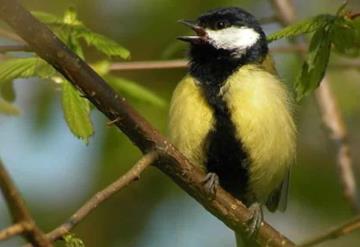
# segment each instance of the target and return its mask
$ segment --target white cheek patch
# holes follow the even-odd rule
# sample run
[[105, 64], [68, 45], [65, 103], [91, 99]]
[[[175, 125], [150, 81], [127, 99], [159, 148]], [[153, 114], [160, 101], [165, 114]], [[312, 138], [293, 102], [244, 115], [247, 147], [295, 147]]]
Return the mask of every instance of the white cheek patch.
[[219, 30], [214, 30], [206, 29], [207, 34], [210, 42], [213, 46], [219, 49], [234, 50], [236, 56], [240, 56], [245, 53], [246, 49], [254, 45], [260, 38], [260, 34], [251, 28], [245, 27], [231, 27]]

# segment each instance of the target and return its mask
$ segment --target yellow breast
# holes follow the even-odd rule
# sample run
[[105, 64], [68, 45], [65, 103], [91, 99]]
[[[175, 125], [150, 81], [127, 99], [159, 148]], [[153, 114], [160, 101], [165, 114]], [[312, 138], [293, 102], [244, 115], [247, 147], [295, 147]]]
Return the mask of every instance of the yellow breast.
[[295, 134], [296, 130], [292, 115], [292, 104], [287, 90], [277, 77], [254, 65], [247, 65], [242, 67], [230, 77], [222, 89], [223, 96], [230, 110], [232, 120], [236, 127], [238, 138], [240, 138], [251, 160], [250, 171], [250, 190], [255, 192], [257, 199], [264, 202], [273, 190], [279, 186], [295, 157]]
[[174, 92], [171, 103], [169, 115], [169, 131], [170, 139], [172, 142], [193, 164], [203, 166], [204, 164], [204, 152], [203, 148], [206, 137], [209, 131], [213, 126], [214, 121], [212, 111], [205, 100], [201, 91], [195, 80], [188, 76], [179, 83]]
[[[265, 202], [270, 193], [279, 186], [295, 155], [295, 127], [292, 117], [290, 97], [281, 82], [272, 74], [254, 65], [247, 65], [242, 67], [230, 77], [222, 88], [221, 93], [231, 113], [231, 119], [235, 126], [237, 134], [250, 158], [250, 190], [255, 193], [258, 201]], [[175, 146], [195, 165], [204, 165], [204, 145], [207, 135], [214, 125], [214, 120], [211, 109], [204, 98], [200, 87], [194, 79], [186, 77], [177, 87], [174, 92], [171, 104], [169, 125], [170, 137]]]

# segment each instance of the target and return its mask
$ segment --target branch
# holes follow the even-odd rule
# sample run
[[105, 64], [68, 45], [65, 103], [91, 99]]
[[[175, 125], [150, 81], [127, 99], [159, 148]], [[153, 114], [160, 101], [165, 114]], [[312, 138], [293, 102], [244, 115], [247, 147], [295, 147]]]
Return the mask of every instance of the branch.
[[[138, 70], [171, 69], [182, 69], [187, 68], [188, 62], [187, 60], [168, 60], [166, 61], [149, 61], [127, 62], [123, 62], [115, 63], [111, 64], [110, 69], [112, 71], [121, 71]], [[289, 53], [302, 51], [306, 51], [307, 49], [305, 46], [301, 45], [295, 45], [291, 46], [287, 46], [275, 47], [271, 48], [271, 52], [276, 53]]]
[[[316, 92], [316, 99], [321, 112], [324, 125], [330, 130], [330, 138], [335, 141], [338, 148], [337, 153], [337, 160], [339, 173], [338, 174], [342, 187], [344, 196], [347, 201], [354, 212], [359, 212], [360, 208], [358, 202], [356, 184], [352, 166], [352, 159], [350, 153], [350, 147], [348, 140], [347, 130], [340, 110], [338, 106], [335, 98], [331, 91], [329, 83], [329, 79], [326, 74], [321, 84], [321, 85]], [[272, 0], [273, 5], [280, 17], [280, 22], [284, 25], [289, 25], [296, 21], [295, 8], [291, 0]], [[305, 55], [304, 51], [299, 51], [299, 54], [303, 59]], [[298, 43], [295, 39], [294, 44]]]
[[24, 44], [22, 45], [6, 45], [0, 46], [0, 53], [13, 52], [20, 51], [24, 52], [31, 51], [30, 47]]
[[358, 216], [348, 222], [347, 222], [339, 227], [333, 229], [325, 233], [310, 240], [306, 241], [301, 245], [299, 246], [303, 247], [307, 247], [314, 246], [329, 240], [335, 239], [340, 237], [351, 233], [356, 230], [360, 229], [360, 216]]
[[19, 222], [21, 223], [17, 223], [7, 228], [0, 231], [0, 241], [3, 240], [5, 240], [12, 237], [23, 234], [31, 230], [31, 226], [25, 222]]
[[[0, 17], [12, 27], [32, 48], [38, 55], [49, 63], [61, 73], [70, 81], [101, 111], [110, 119], [120, 119], [115, 124], [120, 129], [145, 153], [151, 150], [156, 150], [161, 153], [162, 159], [155, 164], [159, 169], [170, 177], [181, 187], [205, 207], [209, 211], [221, 220], [229, 227], [235, 231], [244, 231], [246, 223], [253, 214], [240, 202], [222, 189], [218, 189], [216, 195], [210, 198], [203, 187], [204, 172], [199, 168], [191, 164], [163, 137], [129, 105], [123, 97], [115, 93], [98, 74], [91, 69], [83, 60], [71, 51], [43, 24], [38, 21], [15, 0], [0, 0]], [[295, 246], [292, 242], [278, 232], [269, 225], [263, 222], [256, 237], [258, 244], [273, 246]]]
[[22, 222], [26, 222], [27, 226], [27, 230], [24, 235], [27, 240], [35, 246], [44, 247], [51, 247], [52, 245], [45, 235], [36, 225], [26, 207], [24, 202], [21, 197], [16, 188], [5, 168], [3, 164], [0, 159], [0, 187], [9, 208], [14, 224]]
[[114, 182], [101, 191], [97, 193], [78, 210], [63, 224], [46, 235], [52, 242], [62, 237], [70, 232], [72, 228], [73, 228], [94, 210], [102, 203], [131, 183], [139, 178], [141, 174], [144, 170], [155, 162], [158, 158], [158, 152], [153, 151], [143, 156], [127, 173], [126, 173]]
[[358, 13], [349, 13], [348, 15], [348, 19], [349, 17], [352, 21], [353, 20], [360, 17], [360, 12], [356, 12]]
[[296, 21], [296, 13], [292, 0], [271, 0], [273, 7], [275, 10], [278, 17], [278, 21], [284, 26], [290, 25], [291, 24]]
[[340, 177], [340, 181], [343, 189], [343, 195], [350, 205], [354, 212], [359, 212], [359, 205], [357, 199], [357, 194], [356, 183], [352, 168], [353, 164], [350, 152], [350, 146], [348, 142], [348, 135], [346, 127], [343, 118], [336, 101], [332, 91], [327, 76], [323, 81], [318, 90], [315, 92], [317, 100], [321, 113], [323, 122], [328, 129], [330, 133], [330, 137], [334, 142], [337, 146], [338, 152], [337, 151], [338, 172]]
[[169, 60], [167, 61], [150, 61], [130, 62], [126, 62], [114, 63], [110, 65], [110, 70], [113, 71], [134, 70], [138, 70], [159, 69], [169, 69], [186, 68], [188, 62], [185, 60]]
[[360, 60], [359, 60], [353, 59], [355, 60], [344, 60], [328, 65], [333, 69], [339, 69], [343, 70], [356, 69], [360, 69]]
[[22, 39], [17, 35], [16, 34], [0, 28], [0, 36], [4, 37], [8, 39], [22, 43], [24, 43], [23, 39]]

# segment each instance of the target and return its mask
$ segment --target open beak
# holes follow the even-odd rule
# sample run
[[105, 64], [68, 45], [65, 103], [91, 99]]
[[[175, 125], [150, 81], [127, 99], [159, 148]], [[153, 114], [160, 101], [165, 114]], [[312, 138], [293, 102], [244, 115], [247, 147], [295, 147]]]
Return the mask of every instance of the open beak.
[[198, 25], [193, 21], [187, 20], [179, 20], [178, 22], [187, 26], [191, 28], [196, 34], [197, 35], [191, 36], [180, 36], [176, 38], [179, 39], [179, 40], [196, 44], [206, 42], [208, 38], [207, 39], [207, 34], [204, 28]]

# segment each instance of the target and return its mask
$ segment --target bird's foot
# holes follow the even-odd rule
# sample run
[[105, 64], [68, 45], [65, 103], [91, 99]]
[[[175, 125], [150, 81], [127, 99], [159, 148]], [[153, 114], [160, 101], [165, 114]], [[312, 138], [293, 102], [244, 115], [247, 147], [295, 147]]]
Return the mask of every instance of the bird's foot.
[[252, 214], [251, 218], [247, 221], [247, 228], [246, 232], [247, 232], [249, 238], [255, 237], [260, 227], [264, 217], [263, 214], [261, 206], [261, 204], [257, 203], [257, 202], [250, 205], [249, 209]]
[[216, 194], [216, 190], [219, 185], [219, 178], [217, 174], [213, 173], [208, 173], [205, 177], [202, 182], [204, 185], [206, 192], [212, 196], [214, 196]]

